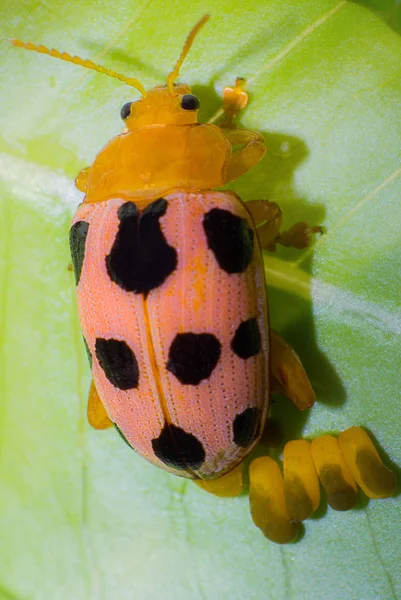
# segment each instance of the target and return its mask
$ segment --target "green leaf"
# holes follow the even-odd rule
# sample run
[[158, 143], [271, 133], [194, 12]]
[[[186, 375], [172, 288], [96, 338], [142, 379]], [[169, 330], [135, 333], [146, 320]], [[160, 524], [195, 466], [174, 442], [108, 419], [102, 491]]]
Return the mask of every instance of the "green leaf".
[[[67, 240], [69, 222], [80, 197], [71, 183], [80, 168], [89, 165], [100, 148], [121, 129], [119, 110], [137, 92], [103, 76], [2, 44], [1, 49], [2, 110], [0, 116], [1, 227], [0, 492], [0, 599], [53, 600], [186, 598], [274, 599], [391, 599], [401, 596], [400, 498], [366, 502], [346, 514], [324, 508], [305, 524], [305, 534], [299, 542], [282, 548], [268, 542], [251, 523], [247, 496], [232, 500], [209, 496], [193, 485], [154, 468], [130, 451], [114, 431], [94, 432], [86, 422], [86, 398], [90, 376], [78, 324]], [[399, 367], [401, 322], [400, 292], [401, 194], [401, 38], [381, 20], [362, 6], [336, 0], [208, 1], [207, 8], [212, 18], [199, 35], [182, 71], [182, 79], [194, 85], [206, 120], [218, 109], [222, 88], [240, 75], [247, 78], [251, 101], [242, 118], [242, 125], [265, 133], [268, 152], [261, 164], [232, 186], [244, 199], [267, 198], [281, 204], [287, 225], [302, 219], [328, 228], [310, 252], [298, 253], [284, 249], [266, 259], [272, 322], [298, 350], [317, 392], [318, 404], [307, 414], [301, 415], [284, 400], [274, 403], [273, 418], [279, 421], [284, 437], [313, 436], [359, 424], [373, 433], [389, 465], [401, 465]], [[103, 0], [74, 3], [57, 0], [19, 0], [1, 8], [4, 35], [45, 44], [87, 57], [139, 78], [146, 87], [162, 82], [175, 63], [189, 29], [205, 11], [204, 2]]]
[[387, 22], [393, 29], [399, 33], [401, 32], [401, 5], [400, 0], [353, 0], [360, 4], [368, 7]]

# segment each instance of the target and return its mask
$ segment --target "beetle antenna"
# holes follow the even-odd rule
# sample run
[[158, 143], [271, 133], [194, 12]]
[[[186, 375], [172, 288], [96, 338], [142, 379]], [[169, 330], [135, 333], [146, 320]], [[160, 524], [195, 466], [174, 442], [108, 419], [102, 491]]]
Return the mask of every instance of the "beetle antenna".
[[105, 67], [96, 64], [89, 60], [85, 60], [77, 56], [72, 56], [65, 52], [62, 53], [55, 49], [49, 49], [42, 45], [36, 45], [30, 42], [23, 42], [17, 39], [9, 40], [12, 45], [40, 53], [49, 55], [56, 58], [96, 71], [117, 79], [136, 89], [144, 96], [146, 96], [146, 91], [142, 84], [137, 79], [125, 76]]
[[178, 60], [174, 68], [171, 72], [167, 77], [167, 85], [170, 93], [173, 94], [174, 90], [173, 86], [174, 82], [178, 77], [180, 68], [184, 61], [189, 51], [198, 32], [205, 23], [209, 20], [210, 16], [206, 14], [197, 22], [190, 32], [187, 38], [182, 51]]

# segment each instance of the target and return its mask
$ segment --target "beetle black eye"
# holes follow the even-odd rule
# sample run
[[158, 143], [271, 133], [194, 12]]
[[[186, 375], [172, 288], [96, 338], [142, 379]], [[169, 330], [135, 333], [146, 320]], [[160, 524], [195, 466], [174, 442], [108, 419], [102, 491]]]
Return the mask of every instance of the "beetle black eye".
[[195, 96], [191, 94], [184, 94], [182, 98], [181, 103], [181, 107], [185, 110], [193, 111], [199, 109], [200, 104], [198, 98]]
[[130, 111], [132, 102], [126, 102], [121, 109], [120, 116], [121, 114], [121, 119], [124, 120], [128, 118], [130, 114]]

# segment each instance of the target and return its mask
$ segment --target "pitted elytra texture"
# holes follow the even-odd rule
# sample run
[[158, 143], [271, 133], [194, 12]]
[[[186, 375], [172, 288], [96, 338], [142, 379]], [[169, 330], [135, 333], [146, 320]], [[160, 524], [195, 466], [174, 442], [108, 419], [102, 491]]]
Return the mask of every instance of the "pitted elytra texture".
[[[251, 223], [237, 199], [226, 194], [174, 192], [144, 209], [145, 204], [113, 198], [103, 204], [83, 205], [75, 218], [90, 224], [80, 282], [77, 291], [80, 313], [83, 319], [85, 337], [93, 359], [93, 379], [104, 407], [131, 447], [159, 467], [188, 478], [212, 479], [240, 461], [252, 446], [265, 418], [264, 400], [268, 398], [265, 347], [265, 322], [260, 313], [261, 302], [256, 297], [263, 271], [257, 244], [249, 246], [241, 269], [251, 260], [243, 273], [231, 274], [221, 268], [205, 234], [204, 217], [217, 207], [239, 224], [244, 238]], [[157, 270], [159, 261], [171, 250], [176, 268], [157, 288], [149, 289], [150, 265], [148, 274], [140, 263], [143, 249], [158, 229], [157, 237], [166, 243], [153, 258]], [[137, 292], [127, 290], [115, 281], [119, 267], [131, 283], [137, 278]], [[116, 257], [123, 251], [134, 260], [120, 261]], [[259, 416], [245, 410], [256, 406], [260, 411]], [[261, 338], [259, 354], [255, 355], [258, 348], [258, 329]], [[144, 277], [139, 287], [139, 275]]]

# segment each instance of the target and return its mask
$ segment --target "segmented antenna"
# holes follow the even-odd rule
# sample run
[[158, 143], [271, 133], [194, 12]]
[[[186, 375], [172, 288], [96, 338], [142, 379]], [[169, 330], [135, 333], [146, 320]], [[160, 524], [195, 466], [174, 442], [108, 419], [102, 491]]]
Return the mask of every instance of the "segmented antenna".
[[189, 51], [198, 32], [201, 28], [210, 18], [208, 14], [206, 14], [198, 21], [192, 29], [187, 38], [182, 51], [178, 60], [174, 68], [171, 72], [167, 77], [167, 85], [170, 93], [173, 94], [174, 90], [173, 86], [174, 82], [178, 77], [180, 68], [184, 61]]
[[17, 39], [9, 40], [12, 45], [54, 57], [83, 67], [92, 70], [96, 71], [117, 79], [136, 89], [144, 96], [146, 96], [146, 91], [142, 84], [137, 79], [125, 76], [108, 68], [96, 64], [89, 60], [85, 60], [77, 56], [72, 56], [65, 52], [62, 53], [55, 49], [49, 49], [42, 45], [36, 45], [30, 42], [23, 42]]

